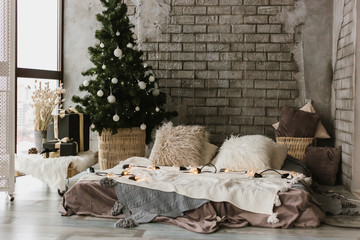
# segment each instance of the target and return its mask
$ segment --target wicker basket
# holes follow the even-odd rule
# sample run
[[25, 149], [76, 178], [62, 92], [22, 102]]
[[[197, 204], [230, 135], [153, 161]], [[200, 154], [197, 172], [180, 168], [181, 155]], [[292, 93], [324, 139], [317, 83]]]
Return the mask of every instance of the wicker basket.
[[99, 158], [100, 168], [101, 170], [105, 170], [113, 167], [121, 161], [133, 156], [137, 156], [141, 157], [145, 156], [145, 146], [146, 132], [138, 128], [119, 128], [116, 134], [113, 135], [110, 130], [104, 130], [98, 137]]
[[310, 145], [316, 145], [316, 139], [314, 138], [309, 138], [289, 137], [276, 137], [276, 142], [282, 144], [286, 145], [288, 148], [288, 155], [289, 155], [302, 161], [304, 161], [306, 148]]

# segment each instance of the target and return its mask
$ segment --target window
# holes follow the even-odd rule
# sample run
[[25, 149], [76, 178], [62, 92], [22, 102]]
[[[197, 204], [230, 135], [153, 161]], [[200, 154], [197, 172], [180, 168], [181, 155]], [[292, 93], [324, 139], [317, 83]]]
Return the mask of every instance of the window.
[[43, 82], [49, 82], [50, 88], [56, 88], [63, 80], [62, 55], [63, 11], [63, 0], [17, 0], [17, 24], [16, 39], [17, 37], [16, 66], [17, 96], [17, 114], [16, 118], [17, 122], [16, 137], [17, 152], [26, 152], [29, 148], [34, 147], [34, 129], [32, 109], [30, 106], [32, 90], [27, 88], [27, 86], [33, 87], [36, 80]]

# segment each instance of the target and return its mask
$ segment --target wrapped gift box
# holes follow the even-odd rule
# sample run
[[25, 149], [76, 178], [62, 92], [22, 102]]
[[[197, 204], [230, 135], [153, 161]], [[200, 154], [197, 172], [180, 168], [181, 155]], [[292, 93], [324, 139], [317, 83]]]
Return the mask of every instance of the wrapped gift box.
[[65, 137], [68, 137], [78, 143], [78, 152], [89, 150], [89, 134], [90, 120], [89, 115], [85, 114], [77, 113], [71, 111], [67, 111], [68, 113], [61, 115], [54, 115], [52, 120], [48, 127], [47, 134], [47, 140], [57, 139], [61, 139]]
[[73, 141], [65, 142], [61, 142], [61, 140], [57, 141], [52, 141], [43, 143], [43, 156], [46, 158], [53, 158], [63, 156], [73, 156], [77, 155], [78, 149], [77, 150], [78, 144], [77, 143]]

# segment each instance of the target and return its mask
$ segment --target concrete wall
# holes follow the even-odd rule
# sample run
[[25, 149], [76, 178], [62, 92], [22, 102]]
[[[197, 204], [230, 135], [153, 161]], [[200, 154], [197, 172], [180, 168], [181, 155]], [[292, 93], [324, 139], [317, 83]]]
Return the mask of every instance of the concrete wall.
[[334, 46], [336, 54], [334, 64], [334, 79], [333, 83], [334, 99], [334, 108], [335, 134], [336, 146], [342, 146], [342, 160], [341, 171], [343, 184], [349, 189], [351, 189], [351, 182], [353, 178], [352, 174], [354, 145], [354, 125], [355, 103], [354, 99], [355, 95], [355, 76], [354, 72], [355, 60], [355, 29], [354, 12], [355, 0], [338, 1], [342, 2], [343, 6], [336, 6], [343, 10], [339, 13], [335, 13], [334, 25], [335, 23], [334, 29], [340, 22], [340, 27], [334, 38], [338, 40], [336, 46]]
[[[313, 99], [316, 110], [323, 113], [323, 122], [330, 131], [331, 49], [332, 0], [313, 1], [309, 0], [154, 0], [129, 0], [129, 14], [136, 27], [136, 31], [142, 40], [141, 48], [145, 53], [146, 60], [153, 66], [160, 81], [160, 87], [168, 93], [168, 108], [180, 112], [175, 123], [198, 124], [206, 125], [212, 134], [212, 142], [220, 144], [228, 134], [263, 134], [274, 137], [274, 131], [270, 125], [277, 121], [283, 106], [303, 106], [305, 98]], [[94, 43], [94, 33], [98, 25], [94, 17], [101, 9], [97, 0], [65, 0], [65, 86], [68, 90], [68, 100], [84, 79], [80, 74], [90, 66], [86, 48]], [[92, 135], [92, 148], [96, 148], [96, 136]], [[159, 14], [155, 19], [148, 15]], [[150, 27], [151, 31], [144, 31]]]

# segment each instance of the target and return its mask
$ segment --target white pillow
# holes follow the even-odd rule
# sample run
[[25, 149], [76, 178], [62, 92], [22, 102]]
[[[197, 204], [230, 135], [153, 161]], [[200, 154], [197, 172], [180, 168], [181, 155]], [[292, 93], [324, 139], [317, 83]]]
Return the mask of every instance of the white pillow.
[[273, 152], [271, 160], [271, 165], [273, 169], [281, 169], [282, 166], [287, 156], [288, 151], [288, 147], [286, 145], [280, 144], [274, 142]]
[[249, 135], [245, 136], [232, 136], [224, 142], [220, 149], [219, 153], [214, 160], [215, 165], [218, 169], [225, 168], [232, 170], [259, 170], [271, 168], [271, 160], [274, 148], [275, 142], [271, 139], [267, 137], [260, 135]]

